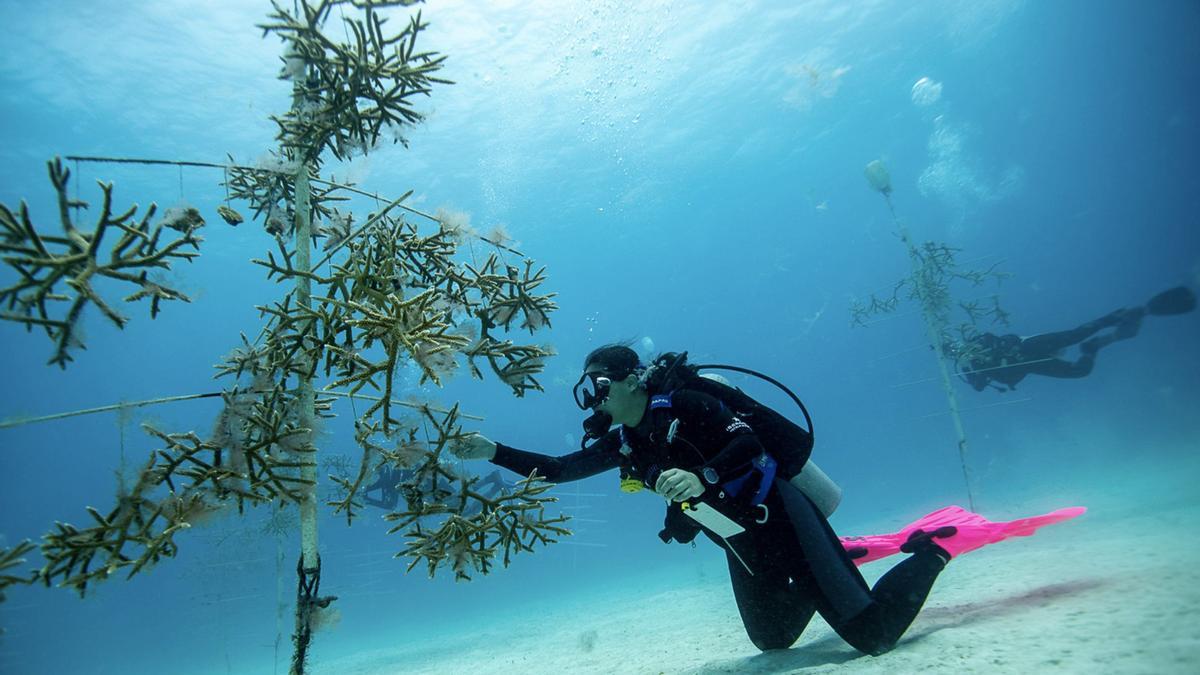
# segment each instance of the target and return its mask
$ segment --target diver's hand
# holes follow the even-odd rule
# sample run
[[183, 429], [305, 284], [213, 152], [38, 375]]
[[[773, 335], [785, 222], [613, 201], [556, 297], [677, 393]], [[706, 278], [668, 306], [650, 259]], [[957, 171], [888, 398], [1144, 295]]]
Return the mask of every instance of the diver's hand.
[[656, 482], [654, 490], [669, 500], [677, 502], [703, 494], [704, 490], [699, 477], [695, 474], [681, 469], [676, 468], [663, 471]]
[[493, 459], [496, 453], [496, 443], [478, 433], [471, 433], [460, 440], [451, 444], [450, 452], [461, 459], [482, 459], [489, 460]]

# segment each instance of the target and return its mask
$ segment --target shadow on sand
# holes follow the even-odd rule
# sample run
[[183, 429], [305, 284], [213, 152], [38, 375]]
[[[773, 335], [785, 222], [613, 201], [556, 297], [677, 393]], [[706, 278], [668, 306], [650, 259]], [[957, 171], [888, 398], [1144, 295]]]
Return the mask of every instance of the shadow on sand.
[[[1028, 611], [1063, 598], [1080, 595], [1108, 585], [1109, 581], [1102, 579], [1085, 579], [1046, 585], [1020, 594], [998, 599], [929, 608], [918, 617], [919, 627], [902, 637], [896, 649], [903, 650], [906, 644], [916, 643], [941, 630], [981, 622]], [[777, 650], [739, 658], [714, 661], [689, 672], [698, 675], [715, 675], [721, 673], [753, 674], [760, 675], [797, 672], [807, 668], [827, 669], [863, 658], [872, 658], [854, 650], [833, 634], [787, 650]]]

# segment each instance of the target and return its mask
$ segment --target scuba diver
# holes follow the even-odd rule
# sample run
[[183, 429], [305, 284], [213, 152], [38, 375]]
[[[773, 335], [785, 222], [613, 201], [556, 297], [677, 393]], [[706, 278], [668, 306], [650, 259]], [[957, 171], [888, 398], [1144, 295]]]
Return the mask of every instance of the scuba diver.
[[[399, 487], [401, 483], [411, 478], [413, 472], [407, 469], [403, 469], [387, 464], [383, 464], [376, 469], [374, 482], [363, 489], [363, 501], [368, 505], [377, 507], [389, 511], [395, 511], [400, 495]], [[378, 498], [372, 497], [370, 493], [375, 490], [379, 490], [380, 494]]]
[[[794, 393], [809, 425], [808, 431], [737, 390], [697, 374], [700, 367], [686, 364], [686, 354], [667, 354], [645, 366], [627, 345], [601, 346], [586, 357], [583, 374], [574, 391], [579, 408], [593, 413], [586, 422], [582, 450], [559, 457], [523, 451], [474, 434], [450, 450], [463, 459], [485, 459], [527, 477], [534, 472], [551, 484], [576, 480], [619, 468], [623, 492], [651, 489], [669, 501], [662, 540], [689, 543], [701, 532], [725, 551], [736, 601], [749, 638], [760, 650], [788, 649], [818, 612], [848, 644], [861, 651], [875, 656], [890, 650], [916, 617], [939, 573], [954, 556], [1013, 535], [1029, 535], [1039, 526], [1079, 515], [1080, 508], [1010, 523], [992, 523], [956, 507], [939, 510], [895, 534], [838, 539], [816, 502], [828, 499], [831, 481], [803, 479], [812, 446], [812, 421]], [[854, 561], [872, 560], [898, 552], [911, 553], [869, 588]], [[718, 367], [752, 374], [787, 388], [759, 373], [730, 366]]]
[[[1176, 287], [1158, 294], [1144, 306], [1118, 310], [1070, 330], [1042, 334], [1024, 338], [1014, 334], [999, 335], [984, 333], [971, 337], [963, 345], [945, 345], [945, 352], [958, 363], [960, 377], [979, 392], [990, 386], [1000, 391], [1012, 391], [1025, 376], [1033, 374], [1059, 378], [1083, 378], [1092, 371], [1097, 353], [1102, 347], [1137, 335], [1145, 315], [1166, 316], [1191, 312], [1197, 304], [1195, 294], [1187, 287]], [[1074, 362], [1059, 358], [1062, 350], [1078, 343], [1080, 355]], [[1100, 335], [1095, 334], [1110, 328], [1110, 332]]]
[[[406, 503], [410, 497], [419, 499], [430, 489], [430, 485], [414, 485], [414, 479], [417, 472], [410, 468], [400, 468], [390, 464], [382, 464], [375, 471], [374, 481], [363, 489], [363, 501], [368, 505], [395, 512], [402, 493], [406, 498]], [[504, 480], [499, 470], [494, 470], [471, 486], [475, 492], [489, 499], [493, 499], [516, 485]], [[469, 516], [482, 511], [482, 505], [477, 502], [468, 502], [461, 515]], [[371, 492], [379, 490], [379, 497], [372, 497]], [[416, 506], [410, 503], [410, 507]]]

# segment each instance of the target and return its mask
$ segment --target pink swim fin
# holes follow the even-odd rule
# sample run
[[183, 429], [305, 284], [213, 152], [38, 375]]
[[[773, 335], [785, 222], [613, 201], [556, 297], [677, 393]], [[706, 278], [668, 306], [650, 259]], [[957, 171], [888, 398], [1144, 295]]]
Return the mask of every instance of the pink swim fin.
[[1086, 511], [1086, 507], [1069, 507], [1046, 514], [1004, 522], [992, 522], [980, 515], [956, 506], [948, 506], [933, 512], [915, 521], [896, 533], [875, 535], [840, 537], [842, 544], [851, 555], [856, 566], [898, 553], [910, 534], [919, 529], [929, 533], [945, 526], [953, 526], [958, 530], [954, 535], [932, 541], [955, 557], [962, 554], [1011, 537], [1031, 535], [1040, 527], [1077, 517]]

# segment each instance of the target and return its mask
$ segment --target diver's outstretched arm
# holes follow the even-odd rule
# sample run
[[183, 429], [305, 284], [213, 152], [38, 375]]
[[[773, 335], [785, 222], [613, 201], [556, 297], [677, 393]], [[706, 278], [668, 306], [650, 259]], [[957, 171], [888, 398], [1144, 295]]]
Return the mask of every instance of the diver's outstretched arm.
[[610, 432], [583, 450], [558, 457], [525, 451], [492, 441], [479, 434], [473, 434], [450, 449], [452, 453], [463, 459], [487, 459], [497, 465], [510, 470], [524, 477], [536, 472], [541, 479], [552, 483], [567, 482], [588, 477], [619, 466], [620, 456], [617, 451], [621, 444], [619, 437], [615, 432]]

